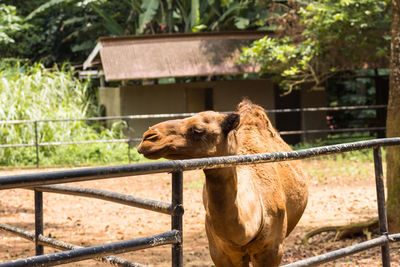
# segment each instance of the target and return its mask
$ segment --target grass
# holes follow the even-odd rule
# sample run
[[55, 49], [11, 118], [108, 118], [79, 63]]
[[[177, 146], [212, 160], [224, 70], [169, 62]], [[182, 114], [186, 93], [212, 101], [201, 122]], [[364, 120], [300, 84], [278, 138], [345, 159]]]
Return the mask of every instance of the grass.
[[200, 180], [193, 181], [184, 185], [186, 186], [184, 187], [189, 188], [197, 189], [199, 188], [203, 188], [204, 183], [204, 179]]
[[[335, 177], [344, 177], [349, 180], [362, 180], [372, 178], [374, 177], [373, 150], [371, 149], [366, 149], [362, 150], [359, 150], [317, 157], [303, 160], [304, 167], [309, 176], [311, 181], [317, 181], [321, 183], [327, 183], [329, 179], [333, 179]], [[369, 136], [354, 136], [351, 134], [328, 136], [327, 140], [317, 140], [313, 143], [304, 143], [293, 146], [294, 150], [304, 149], [328, 145], [367, 140], [372, 138]], [[386, 148], [382, 147], [382, 155], [384, 175], [386, 175], [385, 161], [386, 155]]]
[[[32, 66], [22, 66], [17, 63], [4, 63], [0, 64], [0, 121], [82, 118], [100, 115], [91, 86], [90, 81], [81, 82], [75, 77], [75, 73], [66, 65], [60, 68], [46, 69], [38, 63]], [[117, 162], [128, 162], [128, 145], [124, 143], [108, 143], [106, 144], [90, 144], [51, 146], [42, 146], [39, 150], [40, 162], [44, 165], [68, 165], [107, 164]], [[127, 124], [123, 121], [116, 121], [108, 128], [98, 122], [70, 121], [72, 122], [39, 122], [37, 126], [39, 143], [50, 142], [79, 141], [120, 139], [125, 138], [124, 133], [127, 129]], [[33, 123], [23, 124], [0, 124], [0, 144], [35, 144], [35, 127]], [[36, 150], [32, 148], [0, 148], [0, 166], [29, 166], [36, 165]], [[142, 158], [133, 148], [131, 161], [137, 161]]]
[[[326, 183], [334, 177], [344, 177], [348, 180], [362, 180], [369, 179], [374, 177], [374, 165], [372, 149], [355, 151], [332, 155], [303, 160], [303, 165], [311, 180], [317, 181], [321, 183]], [[384, 176], [386, 176], [385, 151], [383, 148], [382, 155]]]

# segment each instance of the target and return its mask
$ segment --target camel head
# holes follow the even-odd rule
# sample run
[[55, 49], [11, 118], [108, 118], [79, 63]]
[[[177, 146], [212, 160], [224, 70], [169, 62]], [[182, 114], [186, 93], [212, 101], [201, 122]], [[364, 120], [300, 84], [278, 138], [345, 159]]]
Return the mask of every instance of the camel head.
[[236, 113], [224, 114], [212, 111], [205, 111], [188, 118], [183, 119], [166, 121], [155, 125], [149, 128], [143, 135], [142, 141], [138, 148], [138, 152], [151, 159], [165, 158], [170, 159], [183, 159], [231, 155], [236, 153], [235, 129], [238, 125], [241, 117]]

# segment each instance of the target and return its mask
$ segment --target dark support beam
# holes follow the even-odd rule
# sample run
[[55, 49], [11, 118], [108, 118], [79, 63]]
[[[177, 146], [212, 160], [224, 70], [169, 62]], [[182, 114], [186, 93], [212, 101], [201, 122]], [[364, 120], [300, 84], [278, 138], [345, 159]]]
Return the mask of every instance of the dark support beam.
[[[385, 199], [385, 191], [383, 179], [382, 160], [381, 152], [381, 148], [382, 147], [378, 146], [374, 148], [374, 158], [375, 178], [376, 182], [377, 202], [378, 207], [379, 225], [380, 234], [388, 237], [388, 226], [386, 210]], [[382, 263], [383, 267], [390, 267], [389, 240], [388, 238], [386, 242], [381, 246], [382, 253]]]
[[[184, 212], [183, 205], [183, 171], [172, 172], [172, 203], [173, 209], [172, 222], [171, 226], [172, 230], [177, 230], [181, 233], [183, 233], [183, 219], [182, 217]], [[183, 238], [181, 234], [180, 241], [172, 245], [172, 267], [183, 267]]]
[[44, 253], [44, 247], [39, 242], [39, 236], [44, 234], [43, 233], [43, 193], [35, 190], [34, 192], [35, 206], [35, 247], [36, 255], [43, 255]]
[[214, 110], [213, 95], [213, 88], [205, 88], [205, 100], [204, 107], [205, 105], [205, 110]]

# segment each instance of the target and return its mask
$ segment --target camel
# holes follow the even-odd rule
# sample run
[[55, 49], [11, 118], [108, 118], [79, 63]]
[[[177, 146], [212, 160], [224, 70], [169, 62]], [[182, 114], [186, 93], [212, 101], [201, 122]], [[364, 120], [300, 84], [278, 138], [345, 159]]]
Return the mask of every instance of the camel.
[[[203, 170], [205, 174], [205, 181], [203, 191], [203, 202], [206, 212], [205, 226], [208, 239], [211, 257], [216, 267], [241, 266], [249, 266], [250, 261], [253, 267], [279, 266], [284, 250], [284, 240], [295, 227], [303, 213], [307, 203], [308, 193], [306, 176], [297, 161], [278, 162], [237, 166]], [[285, 143], [271, 124], [263, 108], [245, 99], [238, 106], [234, 113], [226, 114], [213, 111], [207, 111], [201, 112], [192, 117], [178, 120], [171, 120], [159, 123], [149, 128], [143, 135], [142, 141], [138, 148], [139, 153], [150, 159], [164, 158], [169, 159], [185, 159], [273, 152], [280, 151], [289, 151], [290, 147]]]

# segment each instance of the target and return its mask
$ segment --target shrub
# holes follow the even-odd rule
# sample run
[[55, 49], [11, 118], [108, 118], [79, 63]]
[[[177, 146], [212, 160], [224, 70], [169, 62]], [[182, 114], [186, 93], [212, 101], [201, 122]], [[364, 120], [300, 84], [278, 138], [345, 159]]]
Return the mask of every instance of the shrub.
[[[3, 61], [0, 65], [0, 121], [23, 120], [35, 120], [81, 118], [98, 115], [98, 110], [93, 97], [89, 92], [90, 88], [90, 81], [81, 82], [75, 77], [73, 70], [67, 70], [67, 64], [60, 68], [46, 69], [39, 63], [32, 66], [22, 66], [17, 63], [8, 63]], [[128, 147], [126, 143], [109, 143], [105, 144], [90, 144], [51, 146], [41, 146], [39, 150], [40, 161], [46, 165], [65, 164], [95, 164], [127, 161]], [[37, 122], [38, 143], [52, 142], [122, 139], [127, 126], [124, 121], [115, 121], [109, 129], [103, 126], [100, 122], [70, 121], [66, 122]], [[35, 144], [35, 123], [25, 123], [23, 124], [0, 124], [0, 144]], [[0, 148], [0, 165], [6, 166], [13, 165], [36, 165], [36, 154], [35, 147], [25, 147], [23, 148]], [[140, 159], [135, 150], [133, 160]]]

